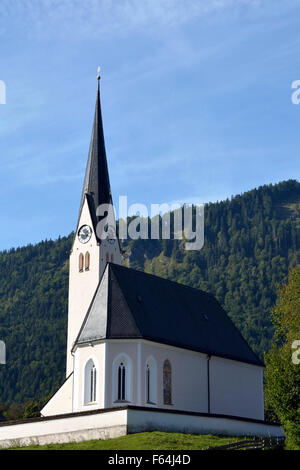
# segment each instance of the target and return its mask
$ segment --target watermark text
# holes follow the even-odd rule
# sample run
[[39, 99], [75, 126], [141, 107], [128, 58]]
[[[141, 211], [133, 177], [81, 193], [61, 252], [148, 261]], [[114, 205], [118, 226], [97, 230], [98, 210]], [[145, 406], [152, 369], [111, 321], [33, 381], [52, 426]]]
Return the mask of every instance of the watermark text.
[[[119, 196], [118, 235], [121, 240], [131, 239], [135, 240], [140, 239], [161, 239], [166, 240], [171, 239], [184, 240], [184, 250], [200, 250], [204, 244], [204, 204], [195, 205], [185, 204], [182, 207], [178, 204], [151, 204], [150, 213], [145, 205], [140, 203], [134, 204], [128, 207], [127, 196]], [[113, 204], [101, 204], [97, 209], [96, 214], [100, 219], [96, 227], [97, 235], [100, 239], [116, 238], [116, 212]]]
[[0, 80], [0, 104], [6, 104], [6, 85], [4, 81], [2, 80]]
[[0, 364], [6, 364], [6, 346], [4, 342], [5, 341], [0, 340]]
[[300, 340], [294, 340], [292, 344], [291, 348], [296, 350], [292, 353], [292, 360], [293, 364], [297, 365], [300, 364]]

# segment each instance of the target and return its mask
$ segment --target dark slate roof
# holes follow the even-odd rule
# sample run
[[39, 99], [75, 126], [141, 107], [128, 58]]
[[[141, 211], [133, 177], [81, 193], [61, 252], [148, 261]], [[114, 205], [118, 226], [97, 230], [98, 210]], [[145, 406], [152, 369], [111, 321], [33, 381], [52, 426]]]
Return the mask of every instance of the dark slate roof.
[[111, 193], [108, 170], [105, 146], [101, 109], [100, 98], [100, 91], [99, 80], [98, 85], [96, 103], [93, 127], [87, 164], [83, 188], [79, 213], [81, 213], [86, 194], [93, 219], [94, 229], [98, 220], [96, 216], [96, 209], [101, 204], [112, 202]]
[[119, 265], [109, 263], [106, 268], [84, 321], [76, 341], [77, 344], [88, 342], [99, 339], [111, 339], [140, 338], [182, 348], [263, 366], [262, 362], [251, 349], [231, 320], [213, 295], [196, 289], [149, 274]]

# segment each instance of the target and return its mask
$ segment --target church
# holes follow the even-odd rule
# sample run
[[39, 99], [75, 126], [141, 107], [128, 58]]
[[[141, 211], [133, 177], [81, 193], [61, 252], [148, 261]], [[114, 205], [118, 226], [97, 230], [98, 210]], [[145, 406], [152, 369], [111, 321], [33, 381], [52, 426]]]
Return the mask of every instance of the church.
[[94, 121], [75, 237], [70, 257], [69, 300], [66, 381], [41, 411], [44, 416], [118, 406], [124, 404], [182, 410], [217, 413], [260, 419], [264, 418], [263, 395], [263, 364], [250, 348], [215, 298], [210, 294], [122, 266], [122, 257], [118, 238], [98, 239], [96, 228], [99, 221], [96, 212], [98, 205], [112, 203], [104, 137], [100, 98], [100, 78], [99, 76]]
[[280, 426], [264, 422], [263, 376], [264, 365], [252, 350], [217, 300], [212, 294], [126, 267], [122, 265], [122, 252], [117, 234], [109, 235], [104, 239], [98, 235], [97, 226], [100, 220], [97, 209], [101, 204], [112, 204], [112, 199], [104, 138], [100, 97], [100, 77], [99, 74], [94, 120], [75, 236], [70, 254], [66, 375], [65, 381], [43, 408], [40, 417], [18, 424], [0, 424], [0, 446], [4, 447], [13, 439], [24, 445], [28, 442], [45, 443], [114, 437], [128, 433], [155, 429], [184, 432], [254, 435], [283, 435]]

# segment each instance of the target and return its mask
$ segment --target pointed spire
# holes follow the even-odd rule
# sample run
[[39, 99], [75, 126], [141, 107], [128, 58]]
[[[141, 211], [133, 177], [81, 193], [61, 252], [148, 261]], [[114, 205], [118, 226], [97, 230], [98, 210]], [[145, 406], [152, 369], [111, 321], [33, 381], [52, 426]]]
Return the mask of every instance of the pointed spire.
[[112, 203], [112, 201], [107, 163], [104, 138], [102, 118], [100, 98], [100, 66], [98, 68], [97, 82], [98, 80], [96, 104], [93, 127], [89, 152], [81, 201], [80, 212], [82, 208], [86, 194], [88, 198], [94, 221], [95, 223], [97, 221], [96, 210], [99, 205], [106, 203]]

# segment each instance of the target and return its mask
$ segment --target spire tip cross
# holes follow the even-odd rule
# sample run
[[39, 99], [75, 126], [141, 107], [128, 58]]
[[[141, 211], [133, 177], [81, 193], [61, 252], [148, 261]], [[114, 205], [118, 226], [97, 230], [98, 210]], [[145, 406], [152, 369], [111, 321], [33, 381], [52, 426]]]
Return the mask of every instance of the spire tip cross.
[[100, 66], [98, 66], [97, 73], [97, 80], [100, 80]]

